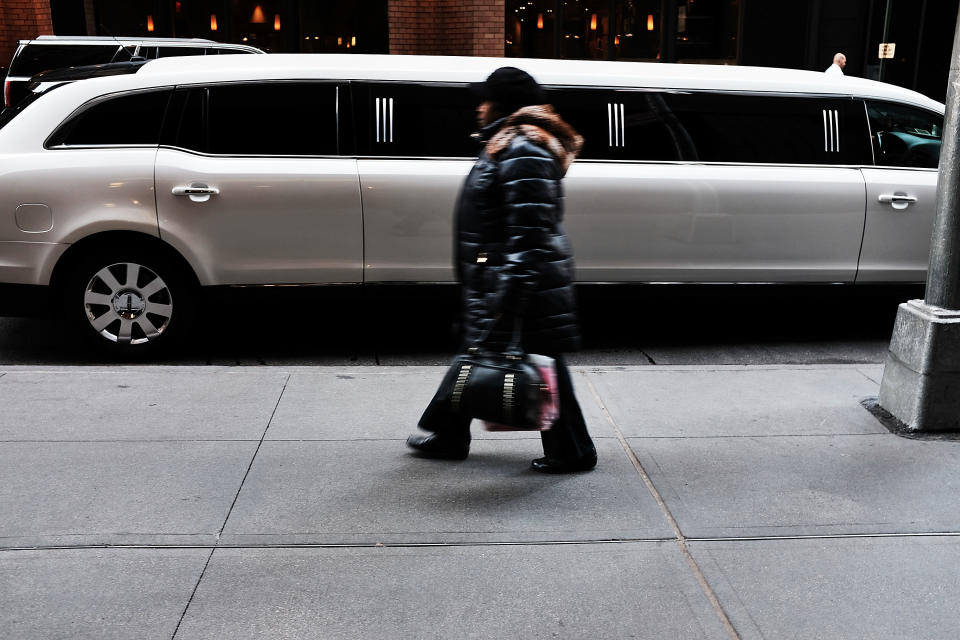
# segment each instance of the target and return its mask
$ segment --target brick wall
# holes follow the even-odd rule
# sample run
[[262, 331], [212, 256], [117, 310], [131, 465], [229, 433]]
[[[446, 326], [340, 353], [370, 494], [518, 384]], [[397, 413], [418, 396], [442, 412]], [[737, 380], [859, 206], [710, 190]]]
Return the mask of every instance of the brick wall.
[[17, 40], [33, 38], [39, 35], [53, 35], [53, 27], [49, 0], [0, 0], [0, 66], [7, 67], [17, 47]]
[[388, 15], [390, 50], [391, 54], [457, 55], [502, 57], [504, 53], [504, 31], [505, 17], [504, 0], [474, 0], [470, 3], [459, 0], [388, 0]]

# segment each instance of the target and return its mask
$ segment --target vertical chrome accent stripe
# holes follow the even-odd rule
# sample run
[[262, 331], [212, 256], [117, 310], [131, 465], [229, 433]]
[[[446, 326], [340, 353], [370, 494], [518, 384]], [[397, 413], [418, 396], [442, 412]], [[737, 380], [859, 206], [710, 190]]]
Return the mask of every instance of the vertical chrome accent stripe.
[[827, 111], [827, 122], [830, 126], [830, 151], [833, 152], [833, 142], [834, 138], [833, 125], [833, 111]]
[[622, 102], [620, 105], [620, 119], [621, 141], [621, 146], [625, 148], [625, 106]]
[[620, 106], [615, 101], [613, 104], [613, 142], [614, 146], [619, 147], [620, 145], [620, 110], [616, 107]]
[[337, 138], [337, 149], [338, 155], [340, 152], [340, 132], [341, 130], [339, 116], [339, 91], [340, 87], [338, 84], [335, 88], [335, 114]]
[[840, 151], [840, 139], [839, 118], [839, 114], [838, 110], [834, 110], [833, 112], [835, 120], [835, 129], [836, 133], [835, 146], [835, 151], [839, 153]]
[[829, 153], [828, 138], [827, 113], [826, 109], [822, 110], [823, 116], [824, 140], [824, 151]]
[[390, 97], [389, 102], [389, 140], [391, 143], [394, 141], [393, 132], [393, 123], [394, 113], [393, 109], [394, 103], [394, 99]]
[[608, 146], [613, 146], [613, 129], [612, 110], [613, 106], [612, 103], [608, 103]]
[[376, 142], [379, 143], [380, 141], [380, 98], [375, 98], [375, 122], [376, 138]]

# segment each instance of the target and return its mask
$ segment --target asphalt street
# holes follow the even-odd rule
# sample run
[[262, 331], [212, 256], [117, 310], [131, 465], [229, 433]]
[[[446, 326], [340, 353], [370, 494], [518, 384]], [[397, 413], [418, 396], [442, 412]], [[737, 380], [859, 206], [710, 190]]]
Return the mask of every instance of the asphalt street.
[[[782, 287], [650, 286], [626, 288], [592, 288], [579, 291], [585, 350], [570, 357], [571, 364], [596, 365], [715, 364], [848, 364], [883, 362], [898, 303], [923, 295], [922, 288]], [[434, 290], [379, 291], [376, 296], [345, 296], [322, 289], [242, 290], [208, 296], [201, 309], [199, 321], [189, 344], [158, 359], [158, 365], [426, 365], [446, 363], [457, 348], [457, 302], [453, 288]], [[0, 364], [93, 364], [109, 362], [72, 344], [58, 321], [42, 318], [0, 318]]]

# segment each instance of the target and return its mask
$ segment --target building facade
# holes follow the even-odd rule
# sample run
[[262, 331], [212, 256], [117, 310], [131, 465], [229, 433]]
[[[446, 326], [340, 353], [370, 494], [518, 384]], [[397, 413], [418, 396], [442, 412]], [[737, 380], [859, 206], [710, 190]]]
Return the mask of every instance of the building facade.
[[[0, 66], [11, 57], [17, 40], [41, 34], [194, 37], [249, 44], [270, 52], [336, 52], [566, 58], [751, 65], [824, 70], [838, 51], [847, 54], [846, 74], [879, 79], [917, 90], [941, 101], [945, 98], [951, 44], [960, 0], [814, 0], [786, 2], [759, 0], [424, 0], [89, 0], [0, 0]], [[896, 43], [894, 58], [880, 62], [878, 52], [880, 42]]]

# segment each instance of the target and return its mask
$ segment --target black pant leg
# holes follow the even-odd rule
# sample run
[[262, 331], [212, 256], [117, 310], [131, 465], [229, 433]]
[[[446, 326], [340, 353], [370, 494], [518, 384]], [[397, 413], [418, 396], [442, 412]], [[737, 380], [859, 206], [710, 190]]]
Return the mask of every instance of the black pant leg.
[[558, 419], [552, 428], [541, 433], [545, 457], [561, 460], [573, 460], [596, 456], [596, 451], [583, 417], [581, 409], [576, 397], [570, 373], [562, 356], [555, 356], [560, 407]]
[[451, 410], [447, 404], [439, 401], [435, 396], [426, 408], [417, 425], [425, 431], [436, 433], [439, 437], [450, 438], [469, 443], [471, 439], [470, 430], [471, 418], [466, 418]]

